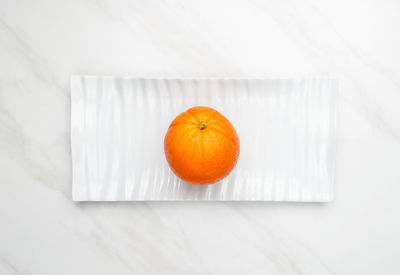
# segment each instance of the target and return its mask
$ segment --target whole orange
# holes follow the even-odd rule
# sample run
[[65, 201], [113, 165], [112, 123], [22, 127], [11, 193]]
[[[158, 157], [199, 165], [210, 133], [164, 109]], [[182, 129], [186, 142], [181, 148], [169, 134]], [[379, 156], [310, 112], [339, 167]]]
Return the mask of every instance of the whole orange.
[[226, 117], [214, 109], [207, 107], [193, 107], [177, 116], [172, 122], [166, 134], [164, 142], [164, 147], [166, 158], [173, 172], [180, 178], [188, 183], [197, 184], [209, 184], [214, 183], [222, 179], [228, 175], [234, 167], [238, 159], [240, 148], [238, 136], [233, 126]]

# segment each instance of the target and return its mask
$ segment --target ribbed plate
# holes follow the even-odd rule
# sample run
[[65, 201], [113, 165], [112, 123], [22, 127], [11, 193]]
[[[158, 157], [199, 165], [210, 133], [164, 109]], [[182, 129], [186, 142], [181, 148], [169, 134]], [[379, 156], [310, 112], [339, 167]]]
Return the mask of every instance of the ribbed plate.
[[[73, 172], [73, 201], [165, 200], [249, 200], [272, 201], [332, 201], [335, 155], [335, 134], [337, 91], [338, 85], [337, 80], [329, 78], [283, 79], [146, 79], [86, 76], [72, 76], [71, 81], [72, 112], [71, 117], [71, 137]], [[226, 116], [238, 131], [241, 147], [241, 153], [236, 168], [227, 178], [216, 184], [203, 186], [191, 185], [181, 181], [171, 172], [165, 159], [163, 148], [163, 139], [169, 125], [175, 116], [191, 107], [200, 105], [213, 107]]]

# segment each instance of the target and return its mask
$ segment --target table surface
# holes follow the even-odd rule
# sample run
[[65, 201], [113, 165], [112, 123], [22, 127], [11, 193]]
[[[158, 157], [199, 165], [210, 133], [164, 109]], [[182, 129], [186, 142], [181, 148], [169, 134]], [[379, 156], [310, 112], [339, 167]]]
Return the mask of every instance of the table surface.
[[[137, 0], [59, 1], [1, 0], [0, 6], [0, 274], [317, 274], [400, 274], [400, 199], [400, 15], [400, 1], [373, 0], [245, 1], [141, 1]], [[337, 161], [334, 203], [312, 203], [200, 202], [76, 203], [71, 200], [70, 106], [69, 78], [71, 74], [109, 75], [143, 77], [234, 77], [309, 76], [333, 75], [340, 78]]]

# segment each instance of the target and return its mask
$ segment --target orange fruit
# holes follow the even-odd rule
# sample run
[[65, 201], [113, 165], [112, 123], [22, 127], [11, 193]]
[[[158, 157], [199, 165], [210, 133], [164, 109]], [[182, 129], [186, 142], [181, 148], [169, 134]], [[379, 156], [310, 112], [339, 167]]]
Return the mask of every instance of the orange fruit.
[[166, 158], [172, 171], [180, 178], [188, 183], [197, 184], [212, 184], [222, 179], [228, 175], [234, 167], [238, 159], [240, 148], [238, 136], [233, 126], [226, 117], [214, 109], [207, 107], [193, 107], [182, 113], [174, 119], [169, 127], [164, 140], [164, 147]]

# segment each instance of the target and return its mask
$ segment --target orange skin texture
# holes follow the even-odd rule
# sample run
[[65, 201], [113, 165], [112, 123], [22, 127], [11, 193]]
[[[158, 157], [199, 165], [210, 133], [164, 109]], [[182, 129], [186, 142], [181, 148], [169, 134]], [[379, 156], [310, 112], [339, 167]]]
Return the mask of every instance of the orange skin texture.
[[172, 122], [166, 134], [164, 141], [164, 147], [166, 158], [172, 171], [182, 180], [192, 184], [212, 184], [221, 180], [229, 174], [237, 163], [240, 151], [240, 145], [238, 136], [233, 126], [226, 117], [217, 111], [209, 107], [202, 107], [201, 106], [191, 108], [177, 116]]

